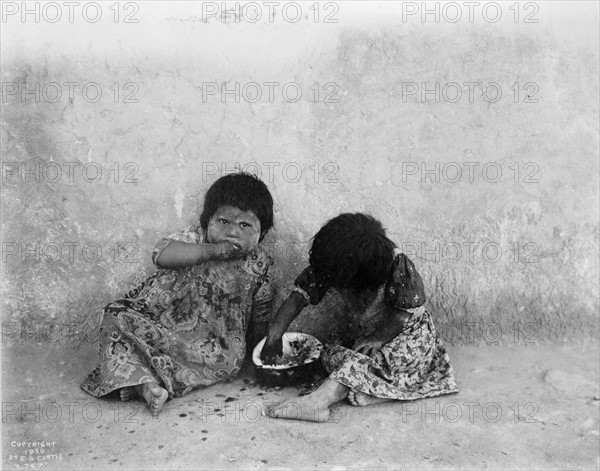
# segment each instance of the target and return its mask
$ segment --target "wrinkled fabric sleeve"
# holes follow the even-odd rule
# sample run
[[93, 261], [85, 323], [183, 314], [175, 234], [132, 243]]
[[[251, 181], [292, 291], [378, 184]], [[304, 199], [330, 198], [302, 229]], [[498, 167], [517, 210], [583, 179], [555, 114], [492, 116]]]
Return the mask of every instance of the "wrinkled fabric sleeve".
[[313, 305], [319, 304], [324, 297], [328, 290], [327, 286], [318, 283], [315, 277], [311, 266], [307, 266], [296, 279], [294, 283], [294, 287], [292, 291], [296, 291], [303, 295], [307, 302]]
[[159, 240], [155, 246], [152, 255], [152, 262], [157, 266], [156, 262], [161, 254], [172, 241], [182, 242], [192, 244], [198, 244], [204, 242], [199, 227], [190, 226], [182, 232], [172, 234]]
[[419, 308], [425, 304], [426, 298], [423, 282], [412, 261], [406, 255], [401, 253], [395, 257], [392, 270], [385, 287], [385, 300], [387, 304], [395, 308], [411, 312], [415, 309]]
[[247, 331], [247, 342], [249, 346], [249, 353], [260, 340], [267, 335], [268, 325], [273, 315], [274, 287], [273, 272], [272, 267], [273, 261], [269, 256], [269, 262], [261, 283], [254, 297], [252, 306], [250, 319]]

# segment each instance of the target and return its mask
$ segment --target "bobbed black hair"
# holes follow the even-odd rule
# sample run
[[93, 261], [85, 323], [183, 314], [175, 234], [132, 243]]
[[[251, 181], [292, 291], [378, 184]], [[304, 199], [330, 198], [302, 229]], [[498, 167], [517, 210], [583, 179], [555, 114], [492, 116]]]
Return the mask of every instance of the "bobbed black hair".
[[205, 194], [204, 207], [200, 217], [200, 224], [203, 230], [207, 230], [210, 219], [221, 206], [230, 206], [237, 207], [243, 211], [252, 211], [260, 221], [261, 227], [260, 241], [273, 226], [273, 199], [266, 185], [255, 175], [244, 172], [240, 172], [223, 176], [214, 182]]
[[394, 258], [395, 244], [387, 237], [384, 229], [380, 222], [371, 216], [360, 213], [343, 213], [328, 221], [317, 233], [314, 237], [309, 257], [309, 263], [318, 282], [326, 286], [334, 288], [350, 289], [355, 292], [359, 293], [369, 290], [376, 290], [385, 283], [391, 271]]

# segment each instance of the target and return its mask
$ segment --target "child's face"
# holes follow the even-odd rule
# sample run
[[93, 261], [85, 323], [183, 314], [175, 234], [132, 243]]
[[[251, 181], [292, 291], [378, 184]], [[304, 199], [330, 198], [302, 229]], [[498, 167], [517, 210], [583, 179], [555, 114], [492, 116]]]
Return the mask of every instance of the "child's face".
[[207, 231], [207, 241], [214, 244], [222, 242], [229, 242], [237, 246], [245, 253], [258, 244], [261, 233], [261, 228], [260, 221], [252, 211], [243, 211], [237, 207], [229, 206], [222, 206], [213, 214], [208, 224]]

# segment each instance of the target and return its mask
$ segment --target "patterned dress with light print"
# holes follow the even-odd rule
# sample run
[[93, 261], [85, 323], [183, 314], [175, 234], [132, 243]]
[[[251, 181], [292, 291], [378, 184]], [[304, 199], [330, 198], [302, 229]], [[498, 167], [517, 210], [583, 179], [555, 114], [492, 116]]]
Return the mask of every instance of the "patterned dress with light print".
[[[82, 389], [97, 398], [121, 388], [155, 381], [166, 389], [170, 397], [180, 397], [195, 388], [231, 379], [240, 371], [245, 357], [248, 339], [254, 345], [265, 333], [272, 310], [273, 295], [271, 273], [272, 259], [260, 246], [241, 259], [226, 261], [210, 261], [196, 266], [178, 269], [161, 269], [119, 299], [103, 308], [99, 336], [100, 363], [81, 384]], [[182, 233], [172, 235], [158, 242], [152, 257], [154, 262], [171, 240], [192, 243], [201, 243], [203, 239], [200, 229], [190, 228]]]
[[[402, 310], [412, 314], [401, 332], [379, 350], [369, 356], [340, 345], [331, 346], [323, 353], [321, 360], [331, 379], [352, 389], [374, 397], [399, 400], [413, 400], [459, 392], [447, 351], [425, 306], [425, 294], [420, 277], [411, 261], [403, 254], [397, 254], [391, 274], [384, 286], [380, 288], [374, 301], [365, 309], [348, 316], [357, 319], [356, 338], [368, 335], [380, 326], [386, 317]], [[316, 306], [323, 298], [329, 288], [318, 283], [309, 265], [295, 281], [295, 289], [304, 295], [308, 302]], [[419, 288], [407, 299], [406, 279], [418, 280]]]

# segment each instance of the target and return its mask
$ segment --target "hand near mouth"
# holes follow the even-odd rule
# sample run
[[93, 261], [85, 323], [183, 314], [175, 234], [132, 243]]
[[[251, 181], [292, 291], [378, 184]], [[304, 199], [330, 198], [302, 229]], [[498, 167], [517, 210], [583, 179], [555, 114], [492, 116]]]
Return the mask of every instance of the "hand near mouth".
[[231, 260], [243, 257], [244, 254], [240, 246], [231, 242], [225, 241], [214, 244], [216, 251], [216, 258], [222, 260]]

